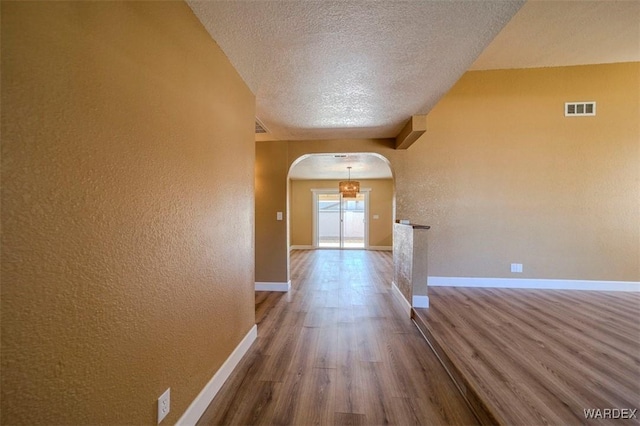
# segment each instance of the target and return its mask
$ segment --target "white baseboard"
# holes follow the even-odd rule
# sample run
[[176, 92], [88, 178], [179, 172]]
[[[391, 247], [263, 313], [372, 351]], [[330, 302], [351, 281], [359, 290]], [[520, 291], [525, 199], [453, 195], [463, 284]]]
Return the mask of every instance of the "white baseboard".
[[413, 307], [416, 308], [429, 308], [429, 297], [427, 296], [418, 296], [414, 295], [412, 298], [413, 302]]
[[255, 282], [255, 291], [267, 291], [282, 292], [286, 292], [290, 291], [291, 285], [290, 279], [288, 282]]
[[407, 315], [409, 317], [411, 317], [411, 312], [412, 308], [411, 305], [400, 291], [395, 282], [392, 282], [392, 292], [394, 295], [396, 299], [400, 304], [403, 310]]
[[[291, 245], [289, 250], [314, 250], [319, 248], [312, 245]], [[365, 249], [375, 251], [392, 251], [393, 247], [391, 246], [369, 246]], [[338, 249], [338, 247], [334, 247], [336, 248], [331, 248], [334, 249]]]
[[224, 363], [198, 395], [183, 414], [176, 424], [178, 425], [191, 426], [196, 424], [218, 392], [243, 357], [249, 349], [257, 336], [257, 325], [254, 325], [241, 341]]
[[570, 290], [605, 291], [617, 291], [640, 292], [640, 282], [628, 281], [602, 281], [580, 280], [535, 279], [509, 278], [482, 278], [460, 277], [444, 277], [428, 276], [428, 285], [434, 287], [467, 287], [490, 288], [539, 289]]
[[392, 251], [392, 246], [368, 246], [367, 250], [378, 251]]

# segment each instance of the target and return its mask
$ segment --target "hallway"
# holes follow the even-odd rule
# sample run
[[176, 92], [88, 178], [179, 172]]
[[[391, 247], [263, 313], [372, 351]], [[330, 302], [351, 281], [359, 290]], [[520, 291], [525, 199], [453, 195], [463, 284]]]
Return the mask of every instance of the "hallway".
[[199, 424], [289, 424], [293, 425], [320, 424], [326, 425], [339, 424], [477, 424], [476, 420], [433, 353], [415, 326], [396, 305], [390, 290], [393, 266], [391, 253], [382, 251], [314, 250], [291, 252], [292, 288], [290, 293], [256, 292], [257, 340], [202, 417]]

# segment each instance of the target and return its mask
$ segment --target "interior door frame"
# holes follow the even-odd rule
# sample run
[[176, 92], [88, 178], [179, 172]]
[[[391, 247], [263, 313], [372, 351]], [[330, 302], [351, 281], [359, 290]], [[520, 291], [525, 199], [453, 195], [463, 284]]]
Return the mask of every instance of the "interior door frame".
[[[318, 194], [335, 194], [339, 193], [339, 189], [323, 188], [311, 189], [312, 195], [312, 223], [313, 235], [312, 244], [315, 249], [327, 249], [323, 247], [319, 247], [318, 236], [318, 228], [319, 224], [318, 217]], [[371, 188], [361, 188], [359, 193], [364, 193], [365, 198], [364, 219], [364, 250], [369, 250], [369, 201]], [[341, 213], [340, 234], [341, 246], [343, 237], [342, 232], [343, 225], [342, 218], [342, 196], [340, 199], [341, 208], [340, 206]], [[359, 250], [359, 248], [351, 248], [339, 247], [340, 250]]]

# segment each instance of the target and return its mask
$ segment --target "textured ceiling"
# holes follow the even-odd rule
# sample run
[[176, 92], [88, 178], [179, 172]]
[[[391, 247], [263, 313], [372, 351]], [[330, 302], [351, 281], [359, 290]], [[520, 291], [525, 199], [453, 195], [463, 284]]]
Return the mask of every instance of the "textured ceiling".
[[543, 67], [640, 61], [640, 1], [533, 1], [529, 0], [520, 10], [475, 62], [471, 68], [476, 70]]
[[347, 154], [317, 154], [309, 155], [301, 159], [292, 166], [289, 175], [290, 178], [295, 180], [314, 179], [341, 179], [346, 180], [348, 176], [348, 171], [347, 167], [351, 166], [351, 179], [388, 179], [392, 178], [392, 173], [387, 161], [375, 154], [370, 154], [351, 153]]
[[523, 4], [523, 0], [381, 1], [358, 0], [328, 1], [188, 1], [189, 5], [256, 96], [256, 114], [271, 134], [266, 137], [280, 139], [318, 139], [356, 137], [394, 137], [412, 115], [428, 112], [467, 69]]
[[[256, 140], [394, 137], [412, 115], [428, 112], [466, 70], [521, 68], [640, 61], [640, 1], [579, 0], [559, 1], [530, 0], [521, 8], [523, 1], [414, 0], [404, 1], [313, 1], [187, 1], [191, 8], [226, 54], [256, 96], [256, 114], [269, 132], [256, 136]], [[349, 164], [358, 178], [390, 177], [388, 165], [378, 158], [350, 154], [348, 160], [331, 155], [309, 157], [290, 171], [293, 179], [342, 179]]]

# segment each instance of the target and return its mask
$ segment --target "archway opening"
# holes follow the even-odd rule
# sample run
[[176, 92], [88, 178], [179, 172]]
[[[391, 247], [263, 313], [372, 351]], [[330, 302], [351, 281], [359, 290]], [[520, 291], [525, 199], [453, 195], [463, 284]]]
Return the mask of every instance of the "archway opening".
[[[289, 170], [287, 180], [287, 230], [288, 252], [297, 249], [337, 249], [392, 250], [393, 223], [395, 219], [395, 188], [393, 171], [388, 160], [378, 153], [364, 153], [331, 153], [307, 154], [300, 157], [293, 162]], [[357, 198], [343, 199], [338, 192], [339, 181], [347, 180], [349, 168], [350, 166], [351, 179], [359, 181], [361, 190]]]

